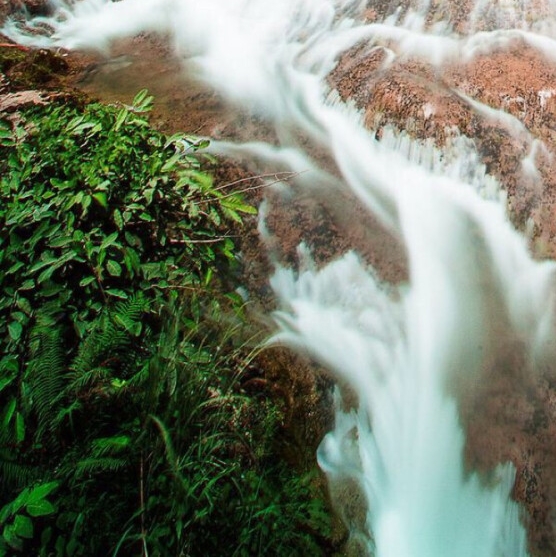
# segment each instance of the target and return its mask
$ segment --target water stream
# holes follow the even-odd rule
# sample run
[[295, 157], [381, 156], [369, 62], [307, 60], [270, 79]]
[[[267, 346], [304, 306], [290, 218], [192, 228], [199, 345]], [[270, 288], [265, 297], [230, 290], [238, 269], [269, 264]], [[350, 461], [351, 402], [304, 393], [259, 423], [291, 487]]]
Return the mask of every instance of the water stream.
[[[336, 426], [322, 442], [317, 459], [332, 483], [350, 478], [359, 486], [367, 506], [366, 528], [353, 534], [365, 540], [368, 552], [380, 557], [516, 557], [528, 555], [523, 512], [511, 497], [515, 471], [510, 463], [500, 464], [485, 478], [467, 467], [461, 405], [481, 393], [481, 385], [514, 366], [512, 373], [533, 373], [552, 354], [554, 263], [533, 261], [525, 238], [513, 228], [508, 219], [505, 192], [480, 159], [474, 139], [452, 129], [445, 146], [414, 138], [394, 125], [383, 128], [380, 134], [363, 126], [363, 114], [330, 92], [326, 80], [343, 53], [355, 46], [383, 51], [383, 69], [410, 58], [437, 69], [461, 63], [519, 42], [550, 58], [556, 54], [556, 6], [553, 0], [449, 2], [412, 1], [405, 4], [352, 0], [161, 0], [84, 0], [71, 4], [56, 0], [56, 14], [21, 25], [9, 23], [5, 31], [21, 43], [49, 47], [109, 49], [111, 42], [146, 30], [170, 36], [177, 55], [195, 68], [199, 76], [232, 102], [273, 124], [277, 144], [216, 142], [213, 149], [223, 154], [248, 156], [265, 167], [298, 171], [294, 186], [309, 191], [350, 191], [406, 252], [410, 279], [402, 284], [386, 284], [362, 257], [353, 251], [324, 266], [313, 263], [309, 239], [299, 249], [299, 268], [284, 268], [278, 263], [270, 282], [282, 308], [275, 315], [278, 331], [273, 340], [306, 352], [336, 373], [344, 387], [336, 393]], [[508, 134], [524, 145], [523, 170], [536, 177], [536, 153], [547, 149], [541, 140], [532, 136], [518, 118], [453, 89], [459, 100], [474, 112], [499, 123]], [[435, 111], [434, 101], [424, 106], [425, 116]], [[261, 233], [269, 234], [262, 222]]]

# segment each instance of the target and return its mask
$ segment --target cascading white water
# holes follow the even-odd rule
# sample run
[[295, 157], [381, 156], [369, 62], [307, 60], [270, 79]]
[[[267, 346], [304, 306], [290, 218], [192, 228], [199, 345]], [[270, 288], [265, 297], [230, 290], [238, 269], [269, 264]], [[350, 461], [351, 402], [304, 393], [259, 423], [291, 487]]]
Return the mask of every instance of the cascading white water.
[[[472, 392], [500, 351], [513, 342], [532, 363], [543, 356], [553, 334], [552, 299], [554, 264], [533, 262], [524, 241], [510, 226], [498, 184], [478, 161], [471, 139], [452, 134], [452, 147], [443, 151], [390, 128], [379, 143], [361, 125], [359, 115], [337, 103], [327, 102], [324, 80], [343, 51], [362, 41], [388, 51], [385, 65], [410, 54], [436, 65], [496, 49], [517, 38], [550, 55], [556, 52], [556, 8], [550, 0], [522, 3], [477, 1], [455, 26], [448, 5], [435, 12], [425, 0], [385, 15], [383, 21], [364, 25], [362, 13], [374, 3], [354, 0], [154, 0], [85, 0], [72, 4], [57, 0], [55, 16], [27, 23], [49, 32], [29, 34], [12, 22], [4, 30], [21, 43], [72, 48], [107, 48], [112, 40], [146, 30], [170, 34], [180, 56], [195, 60], [202, 77], [232, 100], [268, 118], [276, 127], [279, 146], [261, 144], [217, 145], [221, 153], [247, 153], [269, 164], [300, 172], [296, 182], [301, 187], [349, 188], [372, 214], [404, 245], [409, 263], [409, 283], [403, 287], [383, 285], [354, 252], [318, 270], [305, 252], [299, 272], [278, 268], [271, 282], [283, 308], [275, 314], [280, 331], [273, 340], [303, 349], [328, 366], [357, 394], [358, 404], [350, 410], [337, 409], [335, 429], [326, 436], [319, 450], [319, 463], [331, 479], [351, 477], [358, 482], [367, 502], [368, 549], [378, 557], [518, 557], [528, 554], [517, 505], [510, 500], [514, 473], [511, 464], [500, 466], [488, 484], [466, 469], [463, 456], [465, 440], [458, 409], [458, 388]], [[534, 150], [537, 145], [518, 122], [501, 112], [497, 115]], [[310, 150], [303, 149], [299, 131], [330, 163], [325, 171]], [[461, 95], [475, 110], [491, 110]]]

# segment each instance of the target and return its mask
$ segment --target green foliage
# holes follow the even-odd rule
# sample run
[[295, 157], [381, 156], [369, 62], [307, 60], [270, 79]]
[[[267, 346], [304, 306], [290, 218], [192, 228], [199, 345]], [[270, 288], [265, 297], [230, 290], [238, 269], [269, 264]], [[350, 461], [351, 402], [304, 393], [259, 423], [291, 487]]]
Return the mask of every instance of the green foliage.
[[35, 534], [33, 519], [53, 515], [56, 511], [56, 507], [46, 498], [58, 487], [59, 482], [55, 481], [31, 486], [23, 489], [15, 499], [0, 509], [0, 527], [2, 531], [0, 538], [0, 556], [8, 555], [16, 551], [21, 552], [24, 548], [25, 541], [33, 538]]
[[104, 555], [319, 555], [328, 522], [314, 479], [300, 478], [277, 459], [274, 443], [282, 416], [269, 399], [246, 397], [242, 391], [243, 372], [252, 357], [237, 339], [242, 337], [231, 325], [223, 326], [218, 318], [225, 310], [240, 312], [236, 296], [223, 294], [224, 279], [236, 260], [230, 229], [241, 224], [241, 216], [255, 211], [238, 196], [215, 184], [204, 168], [215, 162], [201, 151], [207, 143], [178, 135], [168, 138], [150, 128], [144, 115], [149, 110], [153, 99], [143, 90], [130, 107], [51, 105], [30, 108], [9, 122], [0, 123], [0, 554], [75, 556]]
[[9, 353], [18, 344], [36, 308], [47, 305], [51, 308], [66, 308], [66, 315], [82, 338], [86, 326], [108, 301], [127, 298], [138, 289], [153, 299], [169, 287], [194, 288], [207, 282], [217, 268], [233, 257], [233, 243], [222, 227], [226, 219], [241, 220], [238, 213], [254, 211], [236, 195], [226, 197], [214, 186], [209, 175], [201, 171], [199, 157], [193, 156], [201, 144], [182, 136], [168, 138], [151, 130], [141, 113], [148, 108], [149, 97], [142, 91], [136, 98], [137, 106], [118, 109], [91, 104], [82, 112], [66, 105], [32, 108], [12, 131], [6, 123], [0, 125], [0, 193], [2, 200], [0, 211], [0, 264], [4, 272], [0, 277], [0, 338], [4, 339], [3, 353]]

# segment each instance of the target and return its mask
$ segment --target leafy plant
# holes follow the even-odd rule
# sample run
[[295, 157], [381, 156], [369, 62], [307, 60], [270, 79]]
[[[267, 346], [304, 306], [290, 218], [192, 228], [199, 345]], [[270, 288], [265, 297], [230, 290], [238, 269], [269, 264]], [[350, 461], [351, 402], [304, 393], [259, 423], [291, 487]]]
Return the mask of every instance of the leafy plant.
[[113, 555], [254, 555], [269, 551], [278, 555], [319, 554], [319, 532], [326, 532], [324, 505], [313, 485], [278, 463], [273, 440], [282, 416], [270, 399], [247, 397], [242, 391], [242, 375], [252, 356], [234, 327], [210, 318], [226, 308], [240, 317], [238, 297], [225, 292], [226, 278], [236, 261], [232, 233], [246, 215], [256, 212], [240, 196], [214, 184], [206, 168], [216, 162], [202, 151], [206, 142], [178, 135], [169, 138], [149, 128], [146, 116], [153, 99], [143, 90], [130, 106], [53, 104], [29, 108], [0, 125], [0, 394], [0, 553], [70, 556]]
[[2, 532], [0, 539], [0, 556], [4, 556], [14, 551], [22, 551], [26, 540], [32, 539], [35, 535], [33, 519], [54, 514], [56, 509], [47, 498], [58, 486], [59, 482], [54, 481], [40, 484], [25, 488], [15, 499], [0, 509], [0, 525]]

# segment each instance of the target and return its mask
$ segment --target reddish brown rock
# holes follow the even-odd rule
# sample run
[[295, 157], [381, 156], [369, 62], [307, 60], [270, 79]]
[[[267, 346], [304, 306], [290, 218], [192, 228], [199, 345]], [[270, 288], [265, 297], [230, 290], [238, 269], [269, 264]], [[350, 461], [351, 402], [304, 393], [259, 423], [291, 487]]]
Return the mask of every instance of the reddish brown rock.
[[[531, 244], [538, 258], [556, 256], [556, 162], [550, 153], [556, 153], [556, 63], [517, 40], [509, 48], [478, 57], [465, 64], [456, 63], [439, 70], [417, 60], [399, 59], [384, 67], [385, 56], [380, 48], [369, 52], [361, 46], [345, 54], [330, 77], [330, 85], [337, 89], [343, 99], [353, 101], [364, 113], [366, 125], [380, 136], [383, 126], [393, 125], [420, 140], [431, 138], [441, 148], [454, 127], [473, 139], [482, 162], [508, 193], [508, 207], [515, 226], [523, 230], [528, 226], [534, 230]], [[518, 468], [514, 496], [526, 509], [530, 551], [536, 557], [551, 557], [556, 554], [556, 378], [552, 362], [540, 369], [527, 363], [519, 349], [519, 339], [499, 346], [498, 355], [481, 379], [482, 383], [461, 399], [461, 414], [468, 436], [466, 452], [469, 469], [486, 473], [501, 462], [510, 461]], [[522, 162], [535, 144], [536, 154], [532, 159], [537, 169], [537, 174], [525, 171]], [[489, 112], [488, 108], [504, 111], [511, 119]], [[467, 98], [483, 104], [479, 107]]]

